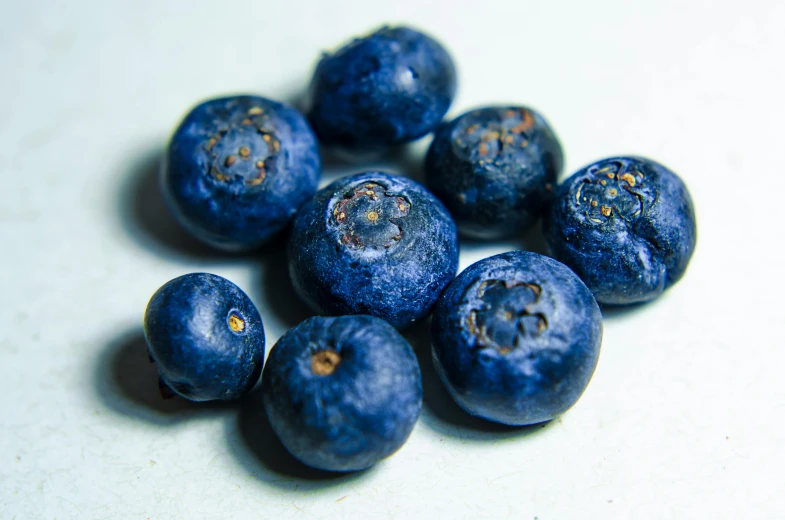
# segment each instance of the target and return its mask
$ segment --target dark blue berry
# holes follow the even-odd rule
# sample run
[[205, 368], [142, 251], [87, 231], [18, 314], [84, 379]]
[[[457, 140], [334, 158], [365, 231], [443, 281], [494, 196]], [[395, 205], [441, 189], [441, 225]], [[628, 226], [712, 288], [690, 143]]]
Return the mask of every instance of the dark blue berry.
[[406, 27], [384, 27], [368, 36], [354, 40], [334, 53], [323, 57], [316, 68], [311, 87], [311, 106], [309, 118], [321, 142], [350, 149], [376, 149], [417, 139], [433, 130], [447, 111], [454, 97], [456, 88], [456, 72], [451, 58], [440, 44], [422, 33]]
[[162, 175], [162, 186], [168, 203], [179, 222], [195, 237], [217, 248], [234, 251], [253, 249], [268, 241], [288, 224], [297, 207], [316, 191], [321, 168], [318, 144], [303, 115], [287, 105], [256, 96], [238, 96], [210, 100], [197, 106], [183, 120], [170, 142]]
[[398, 450], [409, 436], [420, 413], [422, 405], [422, 387], [420, 369], [411, 347], [397, 331], [383, 320], [368, 316], [345, 316], [334, 318], [312, 317], [285, 333], [271, 350], [262, 379], [262, 391], [264, 406], [272, 427], [288, 451], [306, 465], [329, 471], [349, 471], [365, 469]]
[[426, 185], [450, 210], [461, 233], [474, 238], [495, 239], [522, 233], [535, 222], [551, 196], [563, 164], [562, 149], [553, 131], [539, 114], [525, 107], [507, 106], [481, 108], [470, 111], [439, 128], [430, 147], [426, 161]]
[[231, 282], [221, 277], [205, 273], [194, 273], [181, 276], [168, 282], [155, 292], [147, 306], [144, 319], [144, 329], [151, 361], [155, 362], [160, 376], [162, 394], [173, 392], [191, 401], [231, 400], [240, 397], [254, 386], [261, 373], [265, 350], [264, 328], [258, 311], [247, 295]]
[[577, 402], [587, 386], [598, 361], [602, 332], [600, 310], [590, 291], [572, 271], [562, 264], [548, 257], [524, 251], [515, 251], [486, 258], [468, 267], [450, 284], [434, 310], [432, 329], [433, 358], [436, 370], [458, 404], [470, 414], [507, 425], [530, 425], [550, 420], [563, 413]]
[[420, 185], [410, 179], [377, 172], [367, 172], [340, 179], [320, 191], [299, 210], [294, 222], [288, 245], [290, 274], [296, 291], [318, 312], [329, 315], [366, 314], [383, 318], [397, 328], [402, 328], [428, 315], [440, 294], [456, 273], [458, 264], [458, 244], [456, 227], [445, 207]]
[[685, 272], [696, 243], [696, 224], [692, 200], [686, 187], [680, 178], [663, 166], [651, 160], [634, 157], [617, 157], [599, 161], [579, 170], [559, 187], [557, 197], [544, 222], [545, 237], [552, 255], [575, 271], [592, 291], [599, 302], [609, 304], [631, 304], [652, 300], [679, 280]]

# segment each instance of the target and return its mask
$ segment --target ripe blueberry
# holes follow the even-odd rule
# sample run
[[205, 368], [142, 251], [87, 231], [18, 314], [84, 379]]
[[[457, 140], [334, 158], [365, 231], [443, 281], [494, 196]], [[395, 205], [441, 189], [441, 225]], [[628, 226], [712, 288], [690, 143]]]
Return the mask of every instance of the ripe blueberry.
[[434, 310], [432, 325], [432, 351], [436, 371], [458, 404], [472, 415], [508, 425], [527, 425], [547, 421], [563, 413], [577, 401], [587, 386], [598, 361], [602, 332], [600, 310], [590, 291], [572, 271], [562, 264], [548, 257], [524, 251], [515, 251], [486, 258], [468, 267], [450, 284]]
[[262, 391], [264, 406], [272, 427], [288, 451], [306, 465], [329, 471], [349, 471], [365, 469], [399, 449], [408, 437], [420, 413], [422, 405], [422, 387], [420, 369], [411, 347], [395, 329], [383, 320], [368, 316], [344, 316], [334, 318], [312, 317], [287, 332], [271, 350], [262, 379]]
[[399, 329], [427, 316], [444, 288], [455, 275], [458, 264], [458, 243], [455, 225], [445, 207], [420, 185], [410, 179], [377, 172], [366, 172], [340, 179], [320, 191], [297, 212], [288, 244], [289, 268], [295, 290], [318, 312], [329, 315], [366, 314], [383, 318]]
[[451, 58], [440, 44], [422, 33], [406, 27], [384, 27], [368, 36], [354, 40], [331, 55], [325, 55], [317, 65], [311, 85], [311, 108], [308, 116], [321, 142], [350, 149], [376, 149], [417, 139], [433, 130], [447, 112], [456, 91], [456, 72]]
[[610, 304], [627, 304], [650, 301], [681, 279], [693, 252], [696, 241], [696, 224], [692, 200], [686, 187], [679, 177], [663, 166], [651, 160], [634, 157], [617, 157], [599, 161], [583, 168], [561, 184], [553, 204], [544, 221], [545, 238], [552, 256], [573, 269], [592, 291], [599, 302]]
[[487, 239], [500, 238], [520, 233], [534, 223], [551, 196], [563, 164], [562, 149], [553, 131], [539, 114], [525, 107], [507, 106], [481, 108], [467, 112], [439, 128], [430, 147], [426, 160], [426, 185], [451, 211], [461, 233], [474, 238]]
[[162, 185], [165, 197], [177, 220], [195, 237], [217, 248], [233, 251], [252, 249], [268, 241], [288, 224], [297, 207], [316, 191], [321, 164], [317, 142], [304, 117], [298, 111], [284, 104], [254, 96], [239, 96], [209, 100], [195, 107], [183, 120], [170, 142], [162, 175]]
[[144, 317], [144, 326], [150, 359], [157, 365], [162, 393], [165, 397], [172, 392], [192, 401], [229, 400], [236, 399], [251, 389], [258, 380], [263, 364], [265, 348], [264, 328], [258, 311], [247, 295], [231, 282], [216, 275], [204, 273], [194, 273], [181, 276], [168, 282], [156, 291], [149, 302]]

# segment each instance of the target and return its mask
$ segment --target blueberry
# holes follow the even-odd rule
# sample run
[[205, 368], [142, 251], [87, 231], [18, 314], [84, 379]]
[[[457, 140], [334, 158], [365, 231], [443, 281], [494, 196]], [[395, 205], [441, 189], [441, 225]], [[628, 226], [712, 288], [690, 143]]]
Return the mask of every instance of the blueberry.
[[551, 255], [573, 269], [593, 292], [599, 302], [607, 304], [628, 304], [651, 301], [681, 278], [694, 251], [696, 240], [696, 226], [693, 205], [689, 192], [680, 178], [663, 166], [648, 159], [633, 157], [617, 157], [602, 160], [585, 167], [566, 180], [558, 189], [557, 197], [546, 216], [543, 228]]
[[365, 469], [399, 449], [408, 437], [420, 413], [422, 405], [422, 387], [420, 369], [411, 347], [397, 331], [383, 320], [368, 316], [344, 316], [334, 318], [312, 317], [287, 332], [271, 350], [262, 379], [263, 403], [272, 427], [288, 451], [306, 465], [329, 471], [349, 471]]
[[232, 251], [253, 249], [268, 241], [288, 224], [297, 207], [316, 191], [321, 164], [317, 142], [303, 115], [287, 105], [256, 96], [238, 96], [209, 100], [199, 105], [186, 116], [171, 139], [162, 171], [162, 187], [168, 203], [178, 221], [195, 237], [217, 248]]
[[438, 297], [457, 271], [458, 259], [458, 244], [456, 227], [445, 207], [420, 185], [410, 179], [377, 172], [367, 172], [340, 179], [319, 191], [312, 200], [303, 205], [295, 218], [288, 244], [289, 270], [295, 289], [317, 312], [328, 315], [365, 314], [383, 318], [399, 329], [427, 316]]
[[265, 348], [264, 328], [258, 311], [247, 295], [231, 282], [214, 274], [194, 273], [181, 276], [168, 282], [156, 291], [149, 302], [144, 316], [144, 326], [150, 359], [157, 364], [162, 393], [166, 397], [173, 392], [192, 401], [227, 400], [236, 399], [251, 389], [258, 380], [263, 364]]
[[309, 118], [319, 139], [324, 143], [357, 150], [377, 149], [414, 140], [432, 131], [442, 119], [454, 98], [456, 87], [456, 72], [451, 58], [439, 43], [422, 33], [406, 27], [384, 27], [368, 36], [354, 40], [331, 55], [325, 55], [317, 65], [311, 85], [311, 106]]
[[430, 147], [426, 160], [426, 184], [435, 195], [440, 198], [452, 214], [461, 233], [478, 239], [496, 239], [522, 232], [536, 221], [549, 198], [563, 165], [562, 149], [554, 133], [541, 115], [525, 107], [506, 106], [480, 108], [465, 113], [439, 128]]
[[513, 251], [484, 259], [468, 267], [450, 284], [434, 310], [432, 325], [432, 352], [436, 371], [458, 404], [470, 414], [507, 425], [530, 425], [550, 420], [563, 413], [577, 401], [587, 386], [598, 361], [602, 332], [600, 309], [590, 291], [572, 271], [562, 264], [548, 257], [525, 251]]

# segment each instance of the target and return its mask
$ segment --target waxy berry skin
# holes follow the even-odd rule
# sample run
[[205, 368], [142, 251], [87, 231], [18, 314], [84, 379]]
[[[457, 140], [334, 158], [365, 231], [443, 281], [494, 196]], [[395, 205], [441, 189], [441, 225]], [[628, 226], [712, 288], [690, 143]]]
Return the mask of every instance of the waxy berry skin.
[[461, 234], [477, 239], [496, 239], [522, 234], [535, 223], [552, 197], [563, 165], [563, 152], [556, 135], [542, 116], [529, 108], [517, 106], [494, 106], [472, 110], [441, 126], [436, 133], [426, 158], [426, 185], [446, 206], [453, 216]]
[[648, 159], [636, 157], [616, 157], [598, 161], [583, 168], [561, 184], [556, 197], [544, 220], [543, 231], [551, 255], [571, 268], [586, 284], [600, 303], [621, 305], [646, 302], [656, 298], [681, 279], [694, 251], [697, 233], [695, 215], [692, 199], [683, 181], [675, 174], [660, 164]]
[[265, 350], [265, 335], [261, 317], [248, 296], [233, 283], [216, 275], [205, 273], [192, 273], [175, 278], [158, 289], [150, 299], [144, 317], [144, 327], [150, 360], [156, 363], [160, 378], [161, 393], [166, 397], [176, 394], [193, 401], [232, 400], [241, 397], [255, 385], [261, 373]]
[[352, 471], [365, 469], [398, 450], [411, 432], [422, 409], [422, 385], [420, 369], [415, 354], [406, 340], [384, 320], [368, 316], [311, 317], [287, 332], [272, 349], [265, 366], [261, 388], [265, 409], [272, 427], [289, 452], [306, 465], [329, 471]]
[[161, 185], [169, 207], [178, 221], [196, 238], [216, 248], [229, 251], [243, 251], [257, 248], [270, 240], [287, 226], [298, 206], [314, 194], [321, 171], [321, 162], [317, 141], [304, 116], [296, 110], [284, 104], [257, 96], [236, 96], [209, 100], [195, 107], [184, 119], [175, 132], [170, 142], [161, 174]]
[[530, 425], [553, 419], [574, 405], [586, 389], [598, 361], [602, 334], [601, 312], [590, 291], [572, 271], [552, 258], [525, 251], [513, 251], [484, 259], [468, 267], [450, 284], [434, 310], [431, 333], [434, 367], [456, 402], [470, 414], [492, 421], [509, 425]]
[[377, 150], [414, 140], [432, 131], [441, 121], [455, 96], [456, 86], [456, 72], [452, 60], [445, 49], [431, 37], [408, 27], [384, 27], [367, 36], [355, 39], [334, 53], [325, 55], [317, 65], [311, 84], [311, 105], [308, 115], [315, 132], [323, 143], [349, 150]]
[[293, 284], [299, 295], [317, 312], [327, 315], [364, 314], [381, 317], [400, 330], [427, 316], [441, 293], [457, 272], [459, 247], [456, 227], [446, 208], [423, 187], [410, 179], [379, 172], [365, 172], [340, 179], [319, 191], [312, 199], [301, 207], [294, 220], [288, 244], [289, 270]]

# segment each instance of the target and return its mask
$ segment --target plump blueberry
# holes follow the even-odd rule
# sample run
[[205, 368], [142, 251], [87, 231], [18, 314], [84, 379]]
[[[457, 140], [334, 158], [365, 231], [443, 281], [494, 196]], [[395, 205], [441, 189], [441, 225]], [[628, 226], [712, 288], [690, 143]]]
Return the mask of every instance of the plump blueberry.
[[552, 194], [563, 165], [563, 153], [558, 139], [542, 116], [530, 109], [523, 107], [508, 106], [481, 108], [467, 112], [439, 128], [429, 149], [426, 160], [426, 184], [431, 191], [442, 200], [452, 214], [461, 233], [474, 238], [493, 239], [514, 235], [523, 231], [534, 223]]
[[376, 149], [417, 139], [433, 130], [447, 111], [454, 97], [456, 88], [456, 72], [451, 58], [440, 44], [422, 33], [406, 27], [384, 27], [368, 36], [354, 40], [331, 55], [325, 55], [317, 65], [311, 85], [311, 106], [309, 118], [320, 140], [326, 144], [337, 145], [347, 149]]
[[544, 232], [551, 255], [573, 269], [592, 291], [599, 302], [609, 304], [628, 304], [651, 301], [681, 278], [693, 253], [696, 241], [696, 226], [693, 205], [689, 192], [680, 178], [663, 166], [651, 160], [634, 157], [618, 157], [601, 160], [580, 170], [559, 186], [557, 197], [544, 221]]
[[262, 391], [264, 406], [272, 427], [289, 452], [306, 465], [329, 471], [349, 471], [365, 469], [399, 449], [408, 437], [420, 413], [422, 405], [422, 387], [420, 369], [411, 347], [395, 329], [383, 320], [368, 316], [343, 316], [334, 318], [312, 317], [287, 332], [271, 350], [262, 379]]
[[314, 198], [301, 207], [294, 221], [288, 245], [289, 269], [295, 289], [317, 312], [328, 315], [365, 314], [380, 317], [400, 329], [428, 315], [438, 297], [457, 271], [459, 249], [455, 224], [442, 204], [420, 185], [410, 179], [377, 172], [366, 172], [340, 179], [319, 191]]
[[318, 144], [303, 115], [287, 105], [256, 96], [238, 96], [209, 100], [199, 105], [186, 116], [171, 139], [162, 171], [162, 187], [168, 203], [178, 221], [195, 237], [217, 248], [233, 251], [253, 249], [269, 240], [287, 225], [298, 206], [316, 191], [321, 168]]
[[568, 410], [581, 396], [588, 384], [598, 360], [602, 333], [600, 310], [590, 291], [569, 268], [550, 258], [526, 251], [515, 251], [486, 258], [468, 267], [450, 284], [434, 310], [432, 325], [432, 351], [436, 370], [458, 404], [472, 415], [508, 425], [530, 425], [550, 420]]
[[194, 273], [181, 276], [168, 282], [156, 291], [149, 302], [144, 316], [144, 329], [151, 361], [155, 362], [159, 372], [162, 395], [169, 397], [173, 392], [191, 401], [230, 400], [238, 398], [253, 387], [261, 373], [265, 350], [265, 336], [261, 318], [256, 308], [247, 295], [230, 281], [216, 275], [204, 273]]

